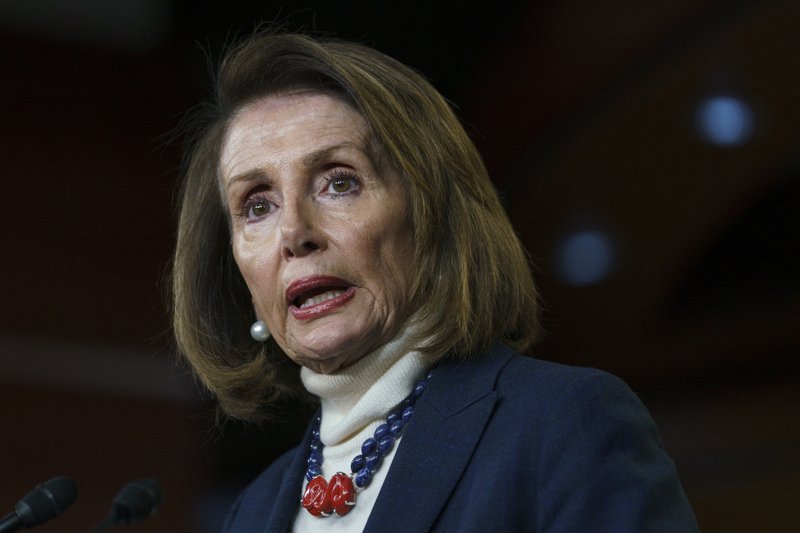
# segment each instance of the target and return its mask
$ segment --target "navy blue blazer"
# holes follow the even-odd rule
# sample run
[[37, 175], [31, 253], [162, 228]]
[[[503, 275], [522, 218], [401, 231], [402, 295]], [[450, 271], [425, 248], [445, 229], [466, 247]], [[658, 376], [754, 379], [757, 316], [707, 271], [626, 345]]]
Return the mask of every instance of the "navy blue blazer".
[[[599, 370], [564, 366], [521, 356], [500, 344], [482, 357], [466, 361], [444, 361], [438, 366], [401, 439], [396, 454], [364, 531], [370, 533], [463, 532], [695, 532], [698, 528], [672, 462], [663, 449], [655, 424], [635, 394], [620, 380]], [[310, 437], [307, 432], [304, 442], [278, 459], [243, 492], [230, 512], [223, 531], [233, 533], [283, 533], [290, 530], [299, 503]]]

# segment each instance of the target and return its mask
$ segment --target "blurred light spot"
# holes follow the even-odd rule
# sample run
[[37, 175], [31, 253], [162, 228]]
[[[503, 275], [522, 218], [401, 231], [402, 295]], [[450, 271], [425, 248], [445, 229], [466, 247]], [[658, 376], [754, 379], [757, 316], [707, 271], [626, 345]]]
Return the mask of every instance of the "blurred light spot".
[[612, 241], [605, 233], [598, 231], [581, 231], [568, 235], [558, 248], [556, 255], [557, 274], [564, 283], [576, 286], [585, 286], [595, 284], [609, 276], [614, 266], [616, 257], [616, 250]]
[[754, 123], [753, 114], [749, 106], [744, 101], [734, 97], [726, 96], [716, 96], [701, 102], [697, 110], [697, 126], [700, 133], [708, 142], [725, 147], [739, 146], [747, 142], [752, 135]]

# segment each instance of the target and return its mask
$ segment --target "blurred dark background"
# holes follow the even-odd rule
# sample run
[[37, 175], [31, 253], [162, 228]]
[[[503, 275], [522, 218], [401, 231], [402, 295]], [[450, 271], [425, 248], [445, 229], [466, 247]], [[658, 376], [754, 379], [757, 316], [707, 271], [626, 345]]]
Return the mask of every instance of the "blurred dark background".
[[279, 452], [293, 445], [305, 425], [304, 412], [286, 405], [282, 422], [259, 428], [230, 424], [215, 430], [209, 403], [173, 355], [164, 284], [175, 232], [174, 199], [180, 171], [181, 138], [169, 140], [184, 113], [210, 92], [209, 69], [226, 42], [265, 21], [365, 42], [421, 70], [453, 103], [479, 147], [535, 264], [545, 303], [546, 336], [535, 352], [541, 358], [602, 368], [623, 377], [648, 405], [674, 458], [703, 532], [794, 531], [800, 521], [800, 422], [800, 32], [800, 3], [791, 0], [555, 1], [508, 2], [483, 5], [444, 1], [237, 2], [176, 0], [29, 0], [0, 2], [0, 122], [2, 162], [0, 356], [0, 515], [37, 483], [61, 473], [75, 477], [81, 492], [75, 507], [40, 531], [85, 531], [102, 517], [119, 487], [134, 478], [158, 477], [167, 491], [163, 507], [151, 521], [129, 527], [129, 531], [213, 532], [235, 493]]

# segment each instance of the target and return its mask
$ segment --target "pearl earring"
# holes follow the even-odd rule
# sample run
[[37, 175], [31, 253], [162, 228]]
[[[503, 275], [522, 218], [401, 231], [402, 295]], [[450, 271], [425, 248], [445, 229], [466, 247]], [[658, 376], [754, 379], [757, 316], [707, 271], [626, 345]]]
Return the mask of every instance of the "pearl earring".
[[270, 333], [265, 323], [260, 320], [256, 320], [252, 325], [250, 329], [250, 334], [253, 339], [258, 342], [264, 342], [270, 337]]

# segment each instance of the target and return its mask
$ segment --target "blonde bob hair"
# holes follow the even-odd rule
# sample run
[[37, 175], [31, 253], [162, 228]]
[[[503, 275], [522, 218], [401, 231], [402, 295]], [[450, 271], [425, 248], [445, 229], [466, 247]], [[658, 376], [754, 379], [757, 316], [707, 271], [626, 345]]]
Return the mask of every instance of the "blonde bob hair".
[[269, 403], [283, 393], [297, 390], [299, 371], [272, 339], [257, 344], [248, 333], [255, 318], [251, 298], [231, 252], [230, 217], [219, 192], [219, 159], [227, 128], [237, 110], [259, 98], [292, 90], [306, 90], [340, 97], [366, 118], [382, 164], [389, 165], [401, 175], [408, 198], [414, 254], [410, 261], [412, 283], [408, 301], [423, 325], [421, 350], [432, 362], [442, 357], [476, 357], [498, 341], [525, 352], [538, 334], [537, 296], [526, 254], [507, 217], [478, 152], [445, 99], [417, 72], [373, 49], [357, 44], [293, 34], [258, 33], [227, 52], [219, 68], [213, 105], [203, 110], [203, 122], [187, 150], [187, 169], [182, 188], [176, 248], [172, 274], [173, 324], [178, 347], [227, 415], [252, 422], [269, 415]]

